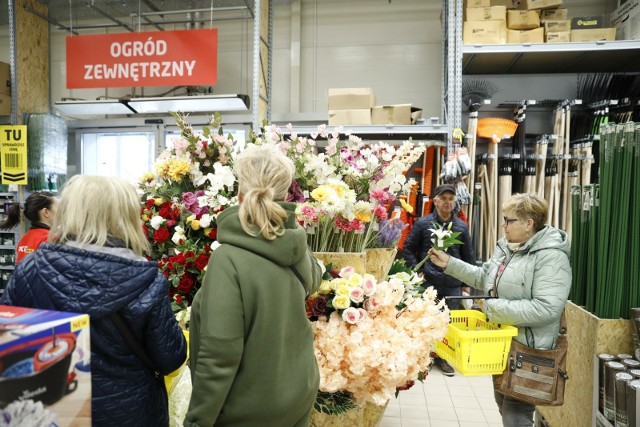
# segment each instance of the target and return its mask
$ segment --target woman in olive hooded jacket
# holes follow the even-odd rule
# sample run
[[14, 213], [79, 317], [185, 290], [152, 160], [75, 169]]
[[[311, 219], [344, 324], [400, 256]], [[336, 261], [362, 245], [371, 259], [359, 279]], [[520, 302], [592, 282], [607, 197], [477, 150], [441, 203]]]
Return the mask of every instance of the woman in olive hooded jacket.
[[212, 253], [202, 287], [195, 296], [192, 308], [190, 368], [193, 374], [193, 390], [184, 426], [254, 426], [269, 427], [307, 426], [319, 383], [319, 373], [313, 347], [313, 334], [306, 313], [304, 301], [307, 294], [316, 290], [321, 280], [321, 269], [306, 244], [306, 232], [295, 221], [295, 204], [283, 202], [293, 178], [294, 164], [274, 147], [262, 146], [248, 149], [237, 158], [235, 167], [239, 182], [240, 205], [224, 210], [218, 217], [218, 240], [221, 245]]
[[[548, 206], [545, 200], [533, 194], [515, 194], [502, 205], [505, 237], [498, 242], [491, 259], [481, 267], [472, 266], [437, 250], [430, 250], [430, 260], [450, 275], [475, 288], [482, 289], [488, 294], [499, 298], [484, 301], [484, 310], [489, 321], [512, 325], [518, 327], [518, 334], [514, 339], [533, 348], [550, 349], [555, 347], [560, 325], [560, 318], [569, 294], [572, 276], [569, 258], [570, 248], [567, 233], [545, 224], [548, 212]], [[496, 393], [496, 398], [505, 426], [522, 426], [533, 425], [534, 406]]]

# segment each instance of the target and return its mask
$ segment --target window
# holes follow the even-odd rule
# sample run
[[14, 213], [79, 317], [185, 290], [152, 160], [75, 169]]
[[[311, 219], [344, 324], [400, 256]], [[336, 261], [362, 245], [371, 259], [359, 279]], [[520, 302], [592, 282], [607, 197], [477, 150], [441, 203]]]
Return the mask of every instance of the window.
[[155, 132], [111, 132], [107, 133], [82, 133], [82, 173], [86, 175], [113, 176], [119, 176], [133, 182], [137, 182], [144, 172], [151, 171], [155, 160], [154, 146], [155, 142]]

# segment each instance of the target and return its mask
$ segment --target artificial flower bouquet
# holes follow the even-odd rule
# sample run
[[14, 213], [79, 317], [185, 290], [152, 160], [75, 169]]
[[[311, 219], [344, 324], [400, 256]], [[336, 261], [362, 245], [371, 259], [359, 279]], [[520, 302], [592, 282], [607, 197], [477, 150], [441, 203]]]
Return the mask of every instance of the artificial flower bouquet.
[[196, 133], [186, 121], [186, 116], [174, 114], [182, 134], [156, 159], [154, 172], [147, 172], [140, 181], [139, 187], [143, 194], [143, 205], [141, 209], [144, 230], [152, 247], [152, 256], [158, 260], [159, 267], [171, 284], [169, 292], [174, 312], [189, 307], [202, 279], [211, 253], [211, 245], [216, 239], [215, 219], [219, 213], [227, 207], [237, 204], [237, 182], [232, 170], [235, 142], [231, 136], [224, 136], [220, 127], [220, 115], [213, 115], [209, 126], [204, 127], [202, 133]]
[[387, 236], [379, 237], [390, 223], [381, 223], [388, 220], [388, 210], [399, 194], [407, 194], [414, 183], [413, 179], [407, 180], [405, 173], [424, 151], [425, 146], [407, 141], [398, 146], [382, 143], [367, 144], [357, 137], [338, 128], [330, 132], [325, 124], [318, 127], [318, 131], [307, 138], [297, 135], [289, 124], [285, 131], [273, 125], [263, 129], [263, 135], [253, 137], [254, 144], [275, 144], [295, 162], [296, 175], [290, 191], [289, 200], [299, 203], [296, 213], [298, 220], [308, 232], [308, 242], [313, 252], [362, 252], [365, 248], [378, 247], [394, 247], [398, 239], [388, 239], [394, 228], [387, 230]]
[[449, 311], [443, 301], [436, 303], [436, 291], [430, 287], [425, 290], [420, 285], [423, 281], [413, 273], [400, 272], [389, 276], [388, 280], [379, 282], [370, 274], [359, 275], [350, 267], [345, 267], [335, 277], [323, 281], [317, 293], [310, 296], [306, 302], [308, 318], [312, 321], [314, 333], [314, 347], [320, 371], [320, 388], [315, 407], [319, 412], [338, 414], [353, 407], [368, 402], [381, 406], [400, 389], [425, 376], [431, 362], [430, 353], [431, 345], [445, 336], [449, 321]]

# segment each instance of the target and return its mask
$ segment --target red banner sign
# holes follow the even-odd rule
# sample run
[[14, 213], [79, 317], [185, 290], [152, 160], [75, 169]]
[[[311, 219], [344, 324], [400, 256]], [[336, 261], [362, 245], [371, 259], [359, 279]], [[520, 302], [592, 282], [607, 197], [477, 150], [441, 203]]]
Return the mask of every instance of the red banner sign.
[[217, 83], [217, 28], [196, 30], [165, 31], [79, 36], [67, 36], [66, 41], [67, 75], [67, 88], [93, 88], [195, 85], [212, 85]]

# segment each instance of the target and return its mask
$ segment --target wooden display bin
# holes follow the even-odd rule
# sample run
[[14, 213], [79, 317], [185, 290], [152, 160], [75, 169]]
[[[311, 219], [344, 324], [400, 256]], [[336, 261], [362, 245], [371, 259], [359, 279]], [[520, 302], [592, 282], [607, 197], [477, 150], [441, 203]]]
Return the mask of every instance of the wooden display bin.
[[605, 353], [616, 354], [633, 352], [632, 333], [632, 325], [630, 320], [620, 319], [601, 319], [569, 301], [566, 307], [567, 332], [569, 349], [567, 359], [567, 370], [570, 378], [566, 384], [564, 405], [559, 407], [537, 407], [538, 412], [548, 421], [550, 426], [592, 426], [593, 400], [594, 375], [593, 370], [595, 354]]

